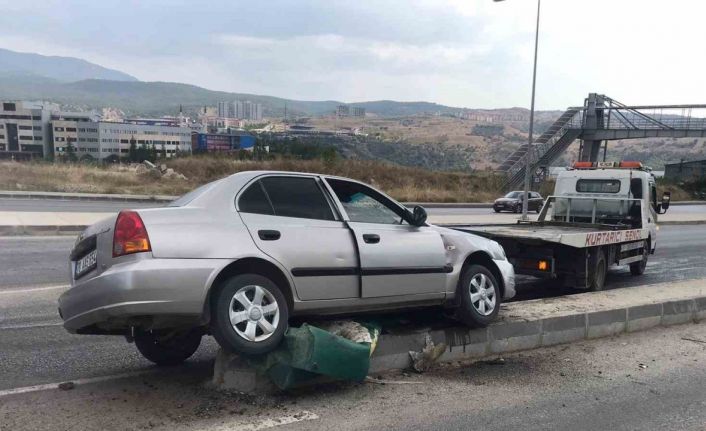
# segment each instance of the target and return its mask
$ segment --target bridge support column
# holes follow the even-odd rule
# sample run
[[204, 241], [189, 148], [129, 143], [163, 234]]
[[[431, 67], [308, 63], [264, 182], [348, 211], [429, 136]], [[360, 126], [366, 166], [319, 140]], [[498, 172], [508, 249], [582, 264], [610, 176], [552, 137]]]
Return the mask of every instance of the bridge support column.
[[584, 123], [584, 133], [582, 141], [582, 150], [579, 156], [579, 161], [598, 161], [601, 147], [602, 140], [594, 139], [592, 131], [604, 128], [604, 108], [606, 107], [604, 94], [590, 93], [585, 102], [586, 109]]

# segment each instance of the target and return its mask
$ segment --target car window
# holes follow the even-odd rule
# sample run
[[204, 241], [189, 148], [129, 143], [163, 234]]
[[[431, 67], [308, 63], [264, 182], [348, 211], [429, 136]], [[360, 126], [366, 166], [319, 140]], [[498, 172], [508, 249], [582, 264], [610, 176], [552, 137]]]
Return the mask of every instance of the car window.
[[387, 224], [399, 224], [404, 223], [402, 216], [403, 210], [379, 193], [372, 189], [357, 183], [333, 179], [326, 179], [343, 206], [351, 221], [355, 222]]
[[305, 218], [327, 220], [335, 220], [332, 210], [325, 198], [322, 191], [314, 178], [298, 177], [281, 177], [266, 177], [260, 180], [269, 199], [272, 204], [275, 216]]
[[195, 199], [200, 196], [216, 184], [222, 180], [218, 180], [201, 186], [173, 201], [166, 206], [171, 207], [179, 207], [184, 206], [188, 204]]
[[505, 198], [518, 199], [521, 197], [522, 193], [523, 192], [513, 191], [511, 192], [510, 192], [505, 195]]
[[238, 205], [241, 212], [261, 214], [274, 215], [274, 210], [266, 194], [260, 181], [257, 181], [250, 185], [241, 195], [239, 199]]

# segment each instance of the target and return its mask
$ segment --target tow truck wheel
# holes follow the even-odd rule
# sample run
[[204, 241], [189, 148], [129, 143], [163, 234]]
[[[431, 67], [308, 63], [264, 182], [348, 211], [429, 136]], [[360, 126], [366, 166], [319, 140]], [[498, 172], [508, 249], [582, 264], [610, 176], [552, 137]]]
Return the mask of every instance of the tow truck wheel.
[[228, 279], [212, 297], [212, 308], [211, 329], [214, 337], [220, 346], [227, 351], [249, 355], [258, 355], [267, 353], [273, 350], [280, 344], [288, 325], [289, 314], [287, 302], [284, 295], [276, 283], [268, 278], [258, 274], [241, 274]]
[[160, 366], [171, 366], [180, 364], [193, 355], [199, 347], [202, 337], [202, 332], [198, 329], [191, 329], [193, 330], [182, 332], [174, 332], [164, 331], [160, 332], [152, 331], [140, 331], [136, 332], [134, 338], [135, 344], [139, 352], [148, 360]]
[[589, 279], [590, 281], [588, 286], [590, 291], [600, 291], [604, 289], [607, 272], [607, 264], [605, 254], [602, 249], [601, 251], [600, 249], [595, 252], [596, 256], [594, 260], [595, 263], [593, 267], [593, 274], [591, 274]]
[[456, 313], [456, 317], [465, 324], [472, 327], [484, 327], [491, 323], [496, 317], [499, 311], [501, 300], [499, 285], [495, 277], [489, 269], [482, 265], [474, 264], [464, 269], [460, 281], [458, 288], [458, 293], [460, 300], [460, 305]]
[[643, 244], [643, 257], [641, 261], [630, 263], [630, 271], [633, 276], [641, 275], [644, 273], [649, 255], [650, 245], [649, 241], [645, 241]]

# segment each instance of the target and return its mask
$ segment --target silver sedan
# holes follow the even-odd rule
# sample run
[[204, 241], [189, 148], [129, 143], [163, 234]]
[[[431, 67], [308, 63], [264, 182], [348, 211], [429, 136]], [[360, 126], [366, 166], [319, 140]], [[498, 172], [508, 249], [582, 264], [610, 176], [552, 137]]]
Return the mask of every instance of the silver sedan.
[[250, 170], [204, 185], [163, 208], [123, 211], [92, 226], [80, 235], [70, 255], [70, 288], [59, 298], [59, 310], [66, 329], [72, 333], [125, 335], [145, 357], [158, 364], [175, 364], [188, 358], [197, 350], [203, 334], [212, 334], [224, 349], [247, 354], [263, 354], [275, 348], [281, 341], [291, 316], [351, 313], [390, 310], [424, 306], [443, 306], [454, 309], [457, 319], [471, 326], [486, 326], [497, 316], [501, 301], [515, 295], [513, 269], [499, 243], [475, 235], [427, 224], [425, 209], [416, 206], [412, 212], [378, 190], [354, 180], [324, 175]]

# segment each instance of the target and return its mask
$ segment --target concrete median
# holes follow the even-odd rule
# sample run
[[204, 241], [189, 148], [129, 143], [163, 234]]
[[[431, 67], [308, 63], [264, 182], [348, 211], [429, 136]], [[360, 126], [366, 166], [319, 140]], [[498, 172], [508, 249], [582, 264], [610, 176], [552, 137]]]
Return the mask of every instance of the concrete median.
[[[453, 326], [440, 329], [422, 328], [383, 334], [371, 359], [370, 373], [411, 368], [410, 352], [423, 350], [428, 333], [435, 344], [444, 343], [447, 347], [439, 361], [467, 360], [500, 355], [504, 353], [538, 348], [590, 339], [613, 336], [621, 333], [645, 330], [653, 327], [698, 322], [706, 318], [706, 279], [682, 282], [620, 289], [504, 304], [497, 322], [486, 328], [470, 329], [460, 326]], [[220, 389], [248, 391], [258, 391], [251, 383], [256, 381], [255, 371], [238, 362], [232, 363], [240, 364], [237, 371], [221, 366], [214, 369], [214, 381]], [[243, 374], [252, 375], [250, 379], [243, 379]]]

